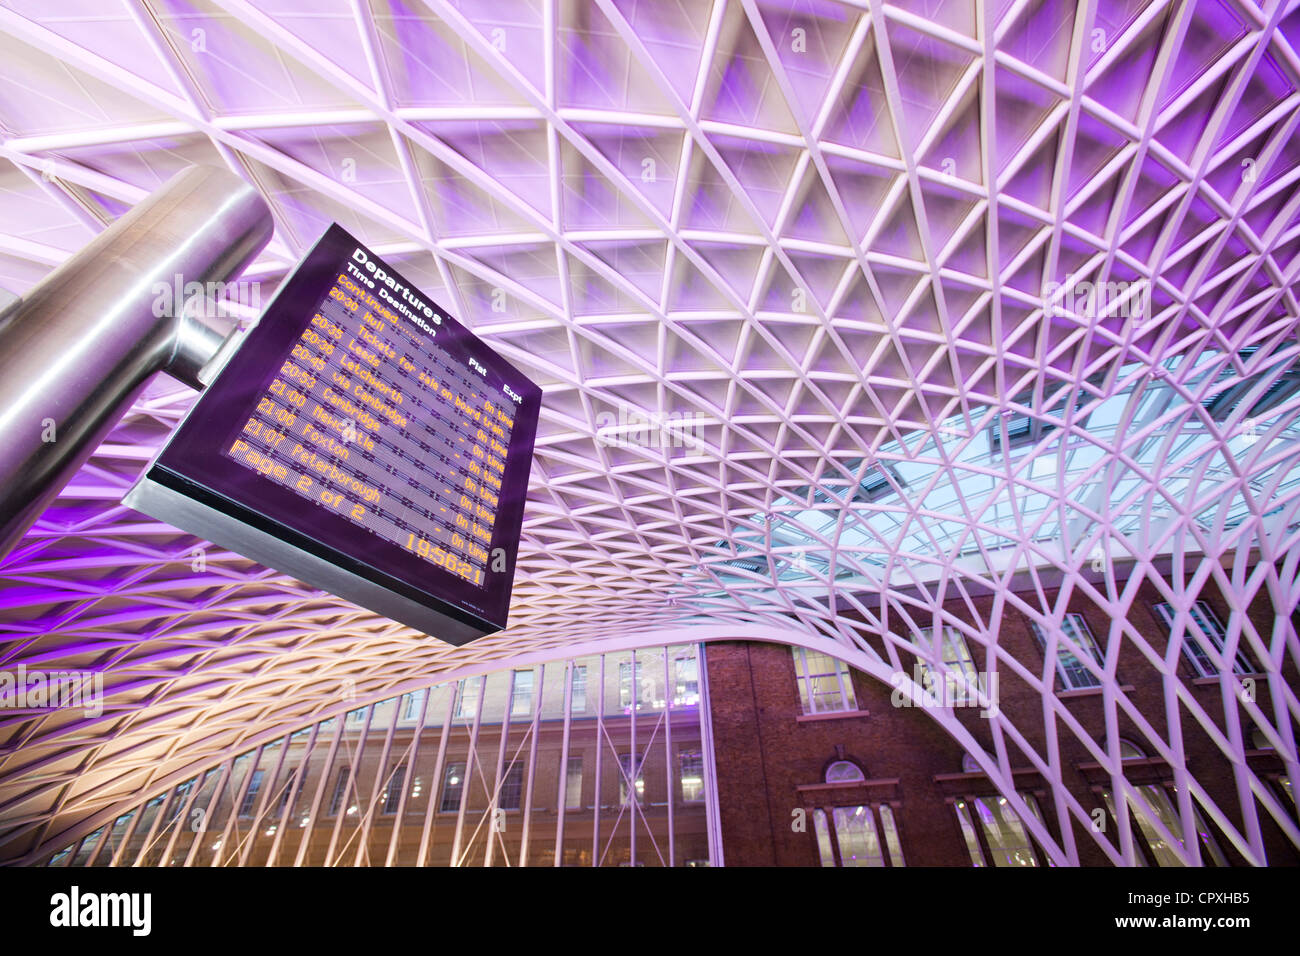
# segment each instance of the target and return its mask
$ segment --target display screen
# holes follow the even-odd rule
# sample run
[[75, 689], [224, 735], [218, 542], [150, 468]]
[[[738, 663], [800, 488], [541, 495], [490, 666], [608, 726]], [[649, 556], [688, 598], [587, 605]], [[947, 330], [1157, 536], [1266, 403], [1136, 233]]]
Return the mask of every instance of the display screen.
[[412, 599], [495, 631], [505, 625], [541, 391], [387, 264], [337, 226], [332, 226], [304, 260], [155, 462], [148, 477]]

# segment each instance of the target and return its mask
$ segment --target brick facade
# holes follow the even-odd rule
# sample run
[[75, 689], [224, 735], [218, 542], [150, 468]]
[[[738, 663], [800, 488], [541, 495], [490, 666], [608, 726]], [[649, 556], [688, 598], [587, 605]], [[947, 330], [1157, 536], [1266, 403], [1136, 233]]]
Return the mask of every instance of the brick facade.
[[[888, 804], [893, 808], [906, 865], [971, 866], [971, 860], [952, 803], [965, 797], [997, 794], [983, 773], [962, 773], [963, 749], [921, 709], [891, 706], [891, 688], [859, 672], [851, 674], [859, 710], [845, 714], [803, 715], [790, 648], [776, 643], [711, 643], [706, 651], [726, 865], [820, 865], [810, 813], [816, 807]], [[1243, 825], [1230, 764], [1195, 719], [1185, 709], [1180, 724], [1189, 770], [1239, 829]], [[1132, 642], [1122, 637], [1117, 675], [1128, 696], [1157, 734], [1168, 739], [1161, 677]], [[1064, 725], [1058, 725], [1063, 780], [1085, 809], [1105, 807], [1101, 792], [1111, 781], [1084, 746]], [[1036, 752], [1048, 752], [1040, 694], [1000, 664], [1000, 706]], [[1035, 674], [1043, 673], [1044, 655], [1024, 615], [1006, 608], [998, 630], [1000, 646]], [[1143, 582], [1127, 622], [1160, 652], [1168, 635], [1154, 608], [1161, 594], [1150, 582]], [[1062, 692], [1070, 711], [1093, 739], [1105, 740], [1101, 689]], [[1012, 756], [1019, 791], [1036, 794], [1050, 832], [1060, 839], [1050, 789], [1023, 753]], [[1270, 865], [1297, 865], [1300, 855], [1270, 815], [1255, 804]], [[1225, 722], [1218, 679], [1195, 680], [1190, 663], [1179, 657], [1180, 677], [1222, 730]], [[1076, 593], [1068, 603], [1068, 611], [1082, 614], [1103, 651], [1107, 646], [1112, 622], [1104, 609]], [[1126, 774], [1133, 783], [1173, 784], [1173, 772], [1162, 759], [1126, 761]], [[851, 759], [863, 769], [867, 783], [833, 787], [823, 783], [825, 769], [834, 759]], [[1106, 855], [1076, 821], [1074, 836], [1082, 865], [1110, 865]], [[987, 748], [993, 746], [990, 726], [976, 708], [956, 708], [959, 721]], [[1251, 766], [1274, 786], [1284, 766], [1272, 751], [1248, 749]], [[1258, 598], [1246, 612], [1267, 641], [1275, 619], [1266, 598]], [[1130, 717], [1120, 713], [1119, 735], [1137, 742], [1150, 756], [1155, 750]], [[1222, 621], [1228, 621], [1227, 603], [1208, 585], [1201, 593]], [[1231, 866], [1245, 861], [1213, 824], [1217, 844]], [[1258, 678], [1256, 692], [1261, 711], [1272, 716], [1268, 680]], [[975, 620], [990, 621], [993, 597], [973, 600]], [[971, 606], [954, 601], [946, 610], [971, 621]], [[969, 642], [978, 670], [987, 670], [982, 646]], [[1283, 673], [1292, 688], [1300, 685], [1289, 659]], [[1242, 711], [1243, 731], [1248, 742], [1253, 726]], [[1059, 594], [1047, 591], [1048, 607]]]

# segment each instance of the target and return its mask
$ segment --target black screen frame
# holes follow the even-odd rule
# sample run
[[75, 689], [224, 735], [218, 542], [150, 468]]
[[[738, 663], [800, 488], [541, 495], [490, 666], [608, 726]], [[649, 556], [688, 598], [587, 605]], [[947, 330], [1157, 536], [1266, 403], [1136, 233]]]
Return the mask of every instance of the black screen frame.
[[[281, 286], [258, 323], [250, 329], [235, 354], [193, 406], [153, 464], [149, 479], [407, 598], [473, 626], [499, 630], [506, 626], [540, 407], [542, 391], [399, 272], [336, 224], [332, 224]], [[225, 454], [240, 433], [295, 343], [310, 324], [317, 303], [328, 292], [356, 249], [419, 295], [441, 318], [434, 341], [468, 369], [468, 358], [477, 360], [495, 381], [509, 386], [520, 398], [510, 436], [483, 588], [306, 499]], [[505, 570], [493, 571], [498, 547], [506, 550]], [[418, 326], [397, 315], [411, 330], [427, 336]]]

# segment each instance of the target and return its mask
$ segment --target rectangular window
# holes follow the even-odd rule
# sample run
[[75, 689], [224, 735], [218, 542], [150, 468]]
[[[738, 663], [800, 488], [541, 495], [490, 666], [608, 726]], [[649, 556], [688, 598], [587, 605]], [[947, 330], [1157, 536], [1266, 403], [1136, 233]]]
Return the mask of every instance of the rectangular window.
[[[1229, 865], [1199, 807], [1193, 802], [1193, 812], [1199, 839], [1203, 849], [1202, 859], [1203, 863], [1211, 863], [1215, 866], [1224, 867]], [[1176, 794], [1178, 788], [1173, 788]]]
[[857, 705], [849, 669], [843, 662], [822, 653], [801, 648], [792, 648], [799, 693], [804, 714], [839, 712], [857, 710]]
[[[1180, 867], [1185, 865], [1172, 847], [1152, 821], [1154, 816], [1162, 824], [1177, 843], [1177, 850], [1185, 850], [1183, 833], [1180, 818], [1167, 791], [1157, 783], [1138, 786], [1148, 808], [1133, 800], [1128, 801], [1131, 818], [1137, 825], [1156, 865], [1162, 867]], [[1227, 862], [1199, 809], [1192, 805], [1199, 837], [1203, 850], [1202, 861], [1208, 865], [1227, 866]], [[1112, 818], [1118, 820], [1111, 790], [1103, 790], [1103, 797]]]
[[288, 804], [294, 793], [296, 786], [299, 772], [298, 768], [290, 771], [282, 788], [279, 795], [276, 812], [277, 818], [283, 814]]
[[[1019, 795], [1023, 798], [1031, 813], [1038, 823], [1046, 830], [1046, 822], [1036, 797], [1033, 793], [1026, 791], [1019, 791]], [[1056, 863], [1040, 851], [1038, 855], [1040, 856], [1047, 867], [1055, 867]]]
[[[967, 687], [973, 690], [978, 687], [978, 673], [966, 639], [956, 628], [946, 625], [943, 629], [940, 651], [942, 660], [950, 674], [958, 681], [965, 680]], [[922, 646], [933, 646], [933, 628], [925, 628], [918, 632], [917, 643]], [[939, 674], [932, 677], [933, 669], [926, 661], [920, 660], [924, 682], [939, 681]]]
[[535, 674], [531, 668], [527, 670], [517, 670], [513, 672], [513, 679], [511, 703], [511, 717], [526, 717], [531, 715], [533, 707], [533, 694]]
[[[989, 796], [959, 800], [953, 805], [974, 866], [987, 866], [991, 864], [985, 857], [984, 846], [987, 846], [993, 867], [1030, 867], [1039, 865], [1033, 846], [1021, 820], [1004, 797]], [[984, 839], [982, 846], [979, 837], [981, 833]]]
[[661, 664], [655, 667], [652, 661], [647, 661], [647, 655], [643, 653], [636, 661], [624, 660], [619, 663], [619, 706], [625, 712], [630, 712], [634, 703], [638, 711], [663, 707], [662, 693], [664, 672]]
[[506, 771], [499, 792], [498, 809], [517, 810], [521, 808], [522, 803], [524, 776], [524, 767], [522, 763], [512, 763]]
[[329, 814], [334, 815], [338, 814], [339, 810], [344, 798], [349, 776], [349, 768], [345, 767], [340, 767], [337, 774], [334, 788], [332, 793]]
[[[1212, 652], [1222, 657], [1226, 636], [1225, 628], [1206, 601], [1198, 601], [1188, 610], [1186, 630], [1183, 635], [1182, 653], [1199, 677], [1217, 677], [1220, 670], [1211, 657]], [[1160, 603], [1154, 606], [1172, 640], [1174, 630], [1175, 612], [1169, 603]], [[1234, 673], [1241, 674], [1255, 673], [1255, 668], [1244, 652], [1239, 650], [1233, 664]]]
[[642, 669], [640, 662], [633, 663], [632, 661], [624, 661], [619, 663], [619, 683], [620, 707], [625, 710], [630, 710], [634, 702], [639, 697]]
[[398, 765], [388, 777], [388, 783], [383, 795], [383, 814], [396, 814], [401, 798], [402, 789], [405, 783], [406, 769], [404, 765]]
[[883, 804], [878, 808], [882, 827], [892, 866], [900, 867], [905, 865], [900, 839], [892, 808], [888, 804]]
[[886, 804], [875, 807], [864, 805], [831, 808], [829, 814], [821, 808], [813, 809], [813, 819], [820, 860], [823, 867], [872, 867], [903, 866], [904, 862], [892, 809]]
[[[1043, 432], [1039, 428], [1035, 428], [1035, 419], [1028, 415], [1007, 410], [999, 418], [989, 429], [990, 451], [995, 455], [1001, 453], [1003, 449], [1012, 450], [1023, 448], [1035, 443]], [[1002, 435], [1005, 427], [1005, 441]]]
[[[1057, 669], [1064, 689], [1081, 689], [1101, 686], [1100, 680], [1064, 642], [1058, 639], [1057, 646]], [[1071, 613], [1066, 615], [1062, 623], [1062, 634], [1071, 641], [1086, 655], [1099, 665], [1102, 663], [1101, 653], [1082, 614]], [[1048, 642], [1046, 631], [1036, 623], [1031, 622], [1031, 626], [1041, 648], [1046, 652]]]
[[814, 829], [817, 841], [820, 861], [823, 867], [836, 867], [836, 862], [830, 838], [825, 811], [821, 809], [815, 809], [813, 813]]
[[249, 816], [252, 812], [264, 775], [264, 770], [258, 769], [252, 772], [251, 778], [240, 807], [239, 816]]
[[421, 689], [405, 696], [405, 702], [402, 719], [405, 721], [413, 721], [419, 718], [425, 697], [427, 693], [427, 689]]
[[840, 865], [846, 867], [885, 867], [883, 852], [872, 813], [868, 807], [860, 805], [853, 807], [841, 807], [832, 809], [832, 818], [839, 847]]
[[965, 801], [957, 801], [954, 806], [960, 827], [973, 867], [986, 867], [983, 851], [976, 834], [969, 810]]
[[[632, 778], [633, 772], [634, 757], [630, 754], [619, 754], [620, 775], [619, 782], [620, 802], [625, 804], [631, 802], [628, 784]], [[635, 785], [636, 797], [638, 801], [644, 796], [644, 781], [641, 767], [636, 767]]]
[[573, 665], [571, 693], [571, 712], [575, 714], [585, 712], [587, 708], [587, 667], [583, 665]]
[[483, 678], [475, 677], [460, 680], [457, 685], [454, 715], [456, 719], [472, 720], [477, 712], [479, 696]]
[[451, 763], [445, 771], [443, 793], [440, 805], [440, 812], [455, 812], [459, 810], [464, 787], [465, 763]]
[[582, 807], [583, 759], [581, 755], [569, 756], [566, 767], [565, 786], [565, 809], [577, 809]]
[[619, 662], [619, 680], [620, 708], [630, 708], [633, 698], [633, 664], [629, 661]]
[[678, 753], [679, 767], [679, 776], [681, 785], [683, 802], [697, 802], [703, 799], [704, 782], [703, 777], [703, 754], [697, 750], [683, 750]]
[[698, 661], [695, 656], [677, 658], [674, 662], [675, 675], [674, 706], [692, 706], [699, 703], [699, 680]]

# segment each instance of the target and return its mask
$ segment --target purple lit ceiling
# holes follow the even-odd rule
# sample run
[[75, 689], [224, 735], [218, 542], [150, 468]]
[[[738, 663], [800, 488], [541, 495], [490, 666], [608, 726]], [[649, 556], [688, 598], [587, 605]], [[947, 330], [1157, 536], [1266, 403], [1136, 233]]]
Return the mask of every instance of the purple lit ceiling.
[[[931, 711], [1013, 800], [1012, 766], [1062, 780], [1058, 738], [1081, 740], [1118, 792], [1135, 794], [1119, 760], [1118, 719], [1173, 768], [1186, 833], [1197, 804], [1249, 861], [1264, 861], [1259, 817], [1271, 817], [1300, 846], [1300, 829], [1241, 755], [1263, 740], [1296, 776], [1296, 693], [1279, 675], [1300, 656], [1294, 623], [1300, 486], [1293, 373], [1300, 257], [1300, 9], [1292, 2], [845, 2], [450, 2], [425, 0], [2, 0], [0, 284], [20, 293], [176, 170], [194, 162], [229, 166], [262, 189], [276, 213], [276, 239], [249, 273], [263, 297], [332, 220], [392, 261], [546, 389], [510, 631], [455, 651], [123, 508], [118, 499], [193, 398], [184, 387], [159, 379], [2, 568], [0, 666], [100, 669], [111, 692], [102, 719], [64, 711], [0, 718], [0, 860], [49, 852], [84, 820], [247, 744], [340, 710], [343, 684], [364, 700], [527, 654], [563, 656], [602, 642], [655, 642], [665, 628], [698, 625], [701, 637], [773, 635], [827, 649], [882, 680], [942, 655], [935, 625], [956, 627], [987, 665], [1043, 694], [1042, 720], [1014, 725], [1005, 714], [971, 728], [950, 711]], [[1222, 702], [1192, 695], [1180, 647], [1189, 617], [1177, 612], [1174, 649], [1153, 648], [1136, 627], [1141, 581], [1181, 613], [1212, 590], [1229, 598], [1226, 657], [1242, 648], [1258, 665], [1270, 694], [1249, 701], [1226, 672]], [[1061, 647], [1079, 649], [1061, 621], [1070, 597], [1088, 599], [1114, 622], [1098, 639], [1108, 734], [1095, 740], [1070, 718], [1051, 662], [1018, 660], [998, 643], [1003, 622], [1024, 613]], [[1163, 674], [1167, 707], [1231, 758], [1244, 805], [1218, 806], [1185, 766], [1183, 731], [1136, 707], [1117, 678], [1119, 661]], [[1129, 839], [1090, 832], [1088, 808], [1060, 787], [1049, 806], [1121, 862], [1135, 859]], [[1084, 281], [1113, 291], [1106, 302], [1053, 293]], [[1279, 609], [1265, 624], [1240, 612], [1256, 598]], [[1076, 859], [1073, 842], [1060, 847], [1029, 826], [1060, 863]], [[672, 427], [636, 430], [657, 415]]]

